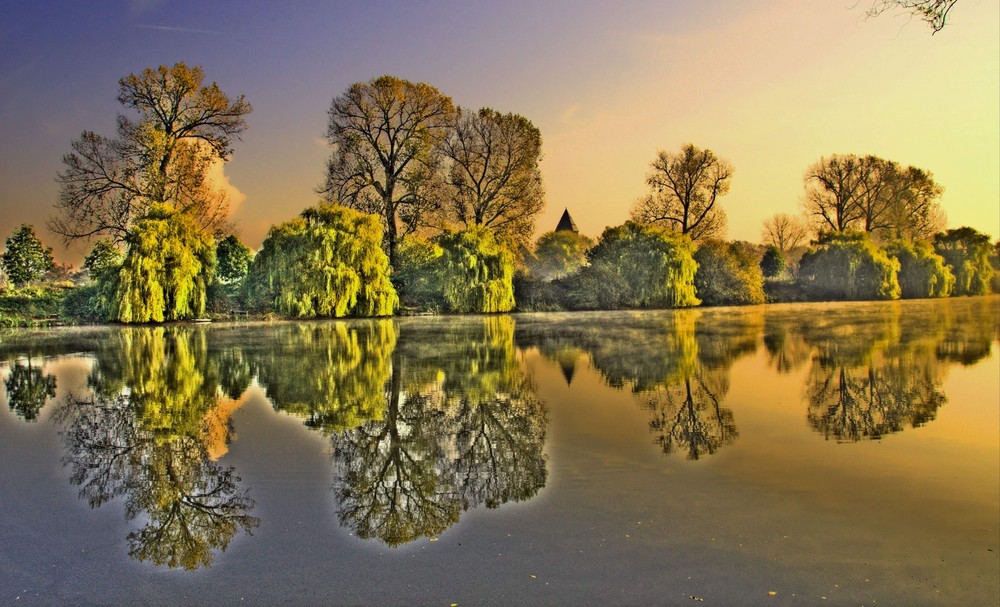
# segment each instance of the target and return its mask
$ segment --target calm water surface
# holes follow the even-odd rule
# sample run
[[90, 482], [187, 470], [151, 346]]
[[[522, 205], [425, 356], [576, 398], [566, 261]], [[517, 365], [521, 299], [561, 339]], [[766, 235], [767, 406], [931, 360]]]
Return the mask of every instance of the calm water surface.
[[996, 605], [1000, 600], [1000, 297], [915, 302], [795, 305], [731, 309], [410, 319], [292, 324], [85, 329], [6, 333], [0, 336], [3, 405], [0, 414], [0, 604], [66, 604], [687, 605]]

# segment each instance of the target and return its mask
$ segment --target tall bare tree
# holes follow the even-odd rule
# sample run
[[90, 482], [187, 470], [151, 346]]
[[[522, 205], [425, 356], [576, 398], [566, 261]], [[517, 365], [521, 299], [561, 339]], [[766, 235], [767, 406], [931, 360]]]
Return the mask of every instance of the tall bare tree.
[[61, 187], [55, 215], [49, 222], [49, 227], [66, 241], [103, 236], [122, 241], [136, 220], [143, 217], [152, 204], [166, 204], [177, 210], [191, 213], [204, 229], [214, 231], [225, 223], [228, 210], [227, 195], [208, 179], [207, 172], [213, 163], [227, 160], [232, 151], [231, 144], [246, 128], [245, 117], [253, 108], [242, 95], [231, 101], [215, 83], [205, 86], [202, 67], [178, 63], [170, 67], [164, 65], [122, 78], [119, 82], [118, 102], [139, 114], [136, 119], [119, 113], [116, 137], [109, 138], [87, 130], [71, 143], [72, 151], [63, 157], [64, 170], [56, 177]]
[[516, 114], [501, 114], [489, 108], [482, 108], [477, 113], [459, 108], [453, 127], [442, 148], [449, 165], [447, 181], [448, 197], [445, 206], [445, 219], [467, 226], [482, 225], [490, 227], [498, 234], [526, 244], [534, 231], [534, 220], [545, 204], [539, 163], [541, 159], [541, 133], [528, 119]]
[[327, 139], [333, 150], [327, 165], [326, 183], [321, 191], [329, 201], [381, 216], [386, 229], [386, 243], [391, 263], [395, 265], [398, 240], [421, 225], [428, 211], [440, 203], [435, 190], [439, 183], [440, 144], [447, 135], [454, 111], [452, 100], [433, 86], [423, 83], [414, 83], [386, 74], [367, 82], [353, 84], [342, 94], [333, 99], [329, 112]]
[[829, 158], [822, 158], [808, 169], [805, 175], [806, 192], [805, 201], [806, 211], [813, 217], [818, 228], [839, 231], [854, 229], [870, 233], [881, 238], [927, 238], [943, 226], [943, 214], [940, 209], [939, 200], [943, 190], [934, 181], [931, 173], [915, 167], [902, 168], [898, 163], [874, 156], [834, 155]]
[[651, 165], [651, 170], [646, 180], [651, 192], [636, 203], [631, 214], [634, 221], [657, 224], [690, 237], [694, 240], [722, 235], [726, 225], [725, 213], [716, 204], [719, 197], [728, 192], [733, 169], [728, 162], [719, 158], [710, 150], [702, 150], [688, 143], [677, 153], [660, 151]]
[[866, 12], [867, 17], [876, 17], [887, 11], [899, 9], [918, 16], [932, 27], [932, 35], [943, 29], [946, 24], [949, 13], [958, 0], [876, 0]]
[[764, 243], [773, 245], [782, 251], [788, 251], [805, 242], [809, 234], [809, 229], [803, 220], [782, 212], [764, 220], [762, 234]]

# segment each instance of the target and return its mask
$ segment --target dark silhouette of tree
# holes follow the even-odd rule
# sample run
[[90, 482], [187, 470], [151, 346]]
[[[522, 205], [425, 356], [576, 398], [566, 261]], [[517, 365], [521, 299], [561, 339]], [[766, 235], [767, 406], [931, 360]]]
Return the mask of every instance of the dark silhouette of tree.
[[48, 399], [54, 398], [56, 393], [56, 377], [50, 374], [43, 374], [41, 367], [33, 366], [30, 355], [26, 364], [22, 364], [20, 360], [12, 362], [8, 376], [4, 382], [8, 404], [9, 408], [27, 422], [36, 421], [39, 413], [44, 406]]
[[725, 229], [725, 214], [716, 204], [718, 198], [728, 192], [733, 172], [732, 166], [724, 160], [720, 159], [710, 150], [702, 150], [688, 143], [677, 153], [660, 151], [651, 165], [652, 169], [646, 180], [652, 192], [638, 201], [632, 212], [632, 219], [638, 222], [656, 224], [685, 235], [696, 241], [703, 238], [721, 237]]

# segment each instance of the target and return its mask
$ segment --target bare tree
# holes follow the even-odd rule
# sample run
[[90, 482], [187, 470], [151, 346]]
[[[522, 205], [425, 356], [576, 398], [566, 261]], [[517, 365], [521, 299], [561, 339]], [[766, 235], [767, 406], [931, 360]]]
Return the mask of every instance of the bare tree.
[[139, 113], [138, 120], [119, 114], [117, 122], [117, 136], [112, 139], [86, 130], [71, 143], [72, 151], [63, 157], [64, 170], [56, 177], [61, 186], [56, 215], [49, 222], [49, 227], [66, 241], [103, 236], [122, 241], [136, 220], [143, 217], [152, 204], [167, 204], [178, 210], [193, 214], [202, 227], [214, 231], [224, 224], [228, 211], [227, 195], [208, 181], [207, 172], [214, 162], [225, 161], [232, 152], [231, 145], [247, 127], [244, 118], [253, 108], [242, 95], [232, 101], [215, 84], [203, 85], [203, 69], [178, 63], [171, 67], [163, 66], [127, 76], [119, 81], [118, 103]]
[[943, 226], [943, 214], [938, 203], [943, 189], [934, 182], [931, 173], [911, 166], [903, 169], [898, 163], [874, 156], [834, 155], [827, 159], [822, 158], [807, 170], [805, 177], [806, 189], [805, 206], [808, 213], [816, 218], [816, 227], [840, 232], [849, 229], [856, 229], [886, 238], [927, 238]]
[[455, 221], [465, 226], [482, 225], [490, 227], [499, 235], [510, 237], [516, 242], [527, 243], [533, 233], [535, 218], [544, 206], [544, 194], [539, 163], [541, 159], [541, 133], [528, 119], [516, 114], [501, 114], [489, 108], [483, 108], [476, 112], [459, 109], [450, 133], [443, 143], [443, 151], [450, 164], [447, 180], [448, 188], [445, 217], [446, 221]]
[[866, 12], [867, 17], [876, 17], [887, 11], [901, 9], [919, 17], [930, 25], [932, 29], [932, 35], [944, 28], [949, 13], [958, 0], [877, 0]]
[[660, 151], [651, 165], [652, 170], [646, 178], [651, 192], [636, 203], [631, 214], [635, 221], [660, 225], [698, 240], [704, 238], [721, 236], [725, 230], [726, 220], [724, 212], [716, 205], [717, 199], [728, 192], [733, 169], [729, 163], [719, 158], [710, 150], [702, 150], [691, 144], [686, 144], [678, 154]]
[[772, 244], [782, 251], [788, 251], [805, 242], [809, 234], [809, 227], [800, 219], [784, 213], [778, 213], [764, 220], [762, 233], [764, 244]]
[[418, 228], [429, 209], [440, 203], [434, 191], [438, 180], [441, 143], [447, 135], [454, 111], [452, 100], [430, 84], [410, 82], [387, 74], [364, 83], [355, 83], [333, 100], [330, 108], [327, 138], [333, 150], [327, 166], [326, 182], [321, 192], [330, 200], [362, 211], [381, 215], [386, 229], [386, 243], [391, 263], [395, 266], [397, 244], [400, 237]]

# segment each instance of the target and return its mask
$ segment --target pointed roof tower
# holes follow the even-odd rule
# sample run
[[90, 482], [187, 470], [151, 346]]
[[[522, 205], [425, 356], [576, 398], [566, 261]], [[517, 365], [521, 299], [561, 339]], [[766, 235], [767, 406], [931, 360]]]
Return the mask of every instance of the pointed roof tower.
[[556, 232], [561, 231], [567, 231], [578, 232], [577, 226], [568, 212], [568, 209], [565, 209], [555, 229]]

